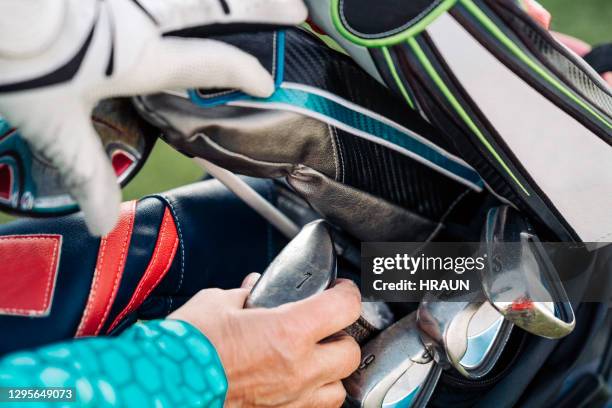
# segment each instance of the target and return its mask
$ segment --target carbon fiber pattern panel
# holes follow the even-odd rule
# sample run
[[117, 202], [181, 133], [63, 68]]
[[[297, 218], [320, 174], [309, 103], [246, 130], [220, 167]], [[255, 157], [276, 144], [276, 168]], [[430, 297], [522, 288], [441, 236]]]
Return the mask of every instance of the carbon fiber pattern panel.
[[577, 91], [591, 103], [612, 118], [612, 96], [608, 90], [604, 89], [602, 85], [597, 83], [579, 62], [562, 51], [562, 47], [551, 38], [549, 34], [538, 27], [532, 22], [526, 21], [518, 15], [513, 13], [510, 6], [503, 3], [491, 2], [491, 4], [505, 21], [524, 41], [531, 51], [553, 70], [569, 85]]
[[406, 109], [404, 102], [360, 68], [349, 58], [334, 51], [306, 32], [295, 30], [286, 30], [285, 71], [284, 81], [301, 83], [322, 89], [382, 115], [412, 130], [453, 154], [454, 150], [444, 138], [416, 112]]
[[343, 164], [343, 183], [378, 196], [433, 220], [439, 220], [459, 195], [465, 191], [466, 187], [409, 158], [377, 144], [353, 136], [337, 129], [337, 141]]

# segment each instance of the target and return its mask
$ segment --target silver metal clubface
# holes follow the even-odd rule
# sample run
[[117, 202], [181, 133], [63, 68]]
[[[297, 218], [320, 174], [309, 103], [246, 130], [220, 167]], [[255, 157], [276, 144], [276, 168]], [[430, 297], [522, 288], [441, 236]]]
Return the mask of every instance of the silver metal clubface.
[[480, 272], [484, 292], [491, 303], [505, 318], [527, 331], [539, 336], [554, 339], [566, 336], [575, 328], [575, 317], [571, 304], [561, 283], [557, 272], [549, 257], [528, 221], [517, 211], [508, 206], [502, 206], [490, 210], [487, 217], [483, 240], [489, 265]]
[[[334, 284], [337, 274], [337, 263], [333, 241], [329, 232], [327, 224], [324, 220], [316, 220], [304, 226], [300, 232], [287, 245], [268, 267], [254, 286], [245, 303], [245, 308], [253, 308], [257, 307], [272, 308], [289, 302], [298, 301], [321, 292]], [[362, 307], [362, 314], [358, 320], [344, 330], [361, 344], [391, 324], [393, 315], [388, 306], [382, 302], [363, 302]]]
[[325, 290], [335, 282], [337, 273], [336, 256], [332, 239], [324, 220], [316, 220], [304, 226], [295, 238], [289, 242], [281, 252], [268, 267], [251, 291], [244, 306], [248, 308], [260, 307], [271, 308], [287, 303], [301, 300]]
[[466, 378], [475, 379], [482, 377], [491, 371], [502, 352], [512, 330], [512, 324], [504, 319], [492, 306], [485, 301], [482, 292], [477, 291], [466, 294], [458, 294], [451, 291], [427, 294], [420, 304], [417, 313], [417, 320], [423, 342], [432, 355], [434, 359], [442, 368], [446, 369], [452, 366]]
[[460, 361], [460, 365], [466, 372], [469, 378], [480, 378], [491, 370], [502, 351], [510, 335], [513, 325], [505, 320], [489, 302], [483, 302], [470, 322], [467, 335], [467, 349]]
[[428, 401], [440, 375], [440, 371], [420, 340], [416, 322], [416, 315], [414, 312], [396, 322], [367, 343], [362, 347], [362, 362], [357, 371], [343, 381], [348, 395], [347, 401], [352, 405], [366, 408], [393, 407], [423, 407]]

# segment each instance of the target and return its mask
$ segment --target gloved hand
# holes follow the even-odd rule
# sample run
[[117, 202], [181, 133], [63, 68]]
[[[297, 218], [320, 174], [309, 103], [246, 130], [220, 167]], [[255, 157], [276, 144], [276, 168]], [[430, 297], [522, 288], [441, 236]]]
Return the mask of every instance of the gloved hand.
[[188, 37], [196, 31], [200, 35], [209, 31], [239, 29], [241, 24], [293, 25], [303, 21], [308, 13], [300, 0], [110, 0], [102, 2], [95, 0], [7, 0], [0, 3], [0, 111], [14, 126], [18, 127], [34, 151], [58, 168], [67, 187], [82, 208], [90, 231], [101, 236], [111, 230], [118, 216], [120, 193], [115, 176], [88, 117], [98, 100], [109, 97], [151, 93], [166, 89], [189, 88], [237, 88], [256, 96], [268, 96], [273, 90], [273, 80], [256, 59], [232, 46], [212, 40]]

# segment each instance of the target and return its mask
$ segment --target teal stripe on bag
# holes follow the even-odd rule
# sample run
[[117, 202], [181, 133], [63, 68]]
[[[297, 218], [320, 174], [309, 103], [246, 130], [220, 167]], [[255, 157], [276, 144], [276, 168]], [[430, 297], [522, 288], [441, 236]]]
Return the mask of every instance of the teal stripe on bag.
[[[289, 88], [282, 86], [270, 97], [265, 99], [250, 98], [254, 104], [281, 104], [295, 107], [318, 114], [349, 127], [386, 141], [418, 156], [437, 167], [443, 169], [479, 189], [483, 188], [484, 184], [479, 174], [468, 165], [452, 159], [433, 147], [419, 140], [418, 136], [407, 129], [403, 131], [373, 117], [357, 111], [323, 96], [302, 90]], [[231, 104], [238, 104], [250, 105], [250, 101], [237, 101]]]

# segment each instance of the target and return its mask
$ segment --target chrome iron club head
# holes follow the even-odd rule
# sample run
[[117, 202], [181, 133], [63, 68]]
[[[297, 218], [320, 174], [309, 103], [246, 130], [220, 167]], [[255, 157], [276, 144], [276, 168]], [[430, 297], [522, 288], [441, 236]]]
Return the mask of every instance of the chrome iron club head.
[[[301, 300], [323, 291], [334, 284], [337, 275], [336, 256], [333, 242], [326, 222], [322, 220], [317, 220], [305, 225], [302, 229], [271, 263], [251, 291], [245, 303], [245, 307], [249, 308], [260, 307], [271, 308], [290, 302]], [[393, 315], [388, 306], [382, 302], [364, 302], [362, 306], [362, 314], [360, 319], [344, 330], [361, 344], [391, 324]]]
[[393, 407], [423, 407], [428, 401], [440, 375], [440, 371], [427, 352], [420, 339], [417, 328], [415, 312], [398, 321], [376, 336], [362, 347], [362, 362], [357, 371], [343, 381], [348, 394], [347, 401], [352, 405], [366, 408]]
[[325, 221], [321, 220], [316, 220], [304, 226], [300, 232], [285, 247], [264, 272], [251, 291], [244, 307], [251, 308], [258, 307], [271, 308], [287, 303], [301, 300], [325, 290], [335, 282], [337, 274], [336, 255], [332, 239]]
[[512, 330], [512, 324], [504, 319], [500, 314], [485, 301], [482, 292], [478, 290], [474, 292], [457, 294], [450, 291], [444, 292], [428, 293], [420, 304], [417, 313], [417, 319], [422, 341], [440, 366], [445, 369], [451, 366], [466, 378], [475, 379], [482, 377], [491, 371], [502, 352]]
[[489, 210], [483, 235], [488, 264], [480, 273], [484, 292], [491, 303], [507, 320], [533, 334], [552, 339], [564, 337], [572, 331], [575, 325], [575, 317], [572, 307], [553, 264], [529, 222], [517, 211], [507, 205]]
[[460, 361], [460, 367], [466, 371], [462, 374], [470, 378], [478, 378], [484, 376], [492, 369], [499, 358], [510, 335], [513, 325], [504, 319], [489, 302], [485, 301], [480, 306], [471, 321], [468, 327], [467, 339], [467, 349]]

